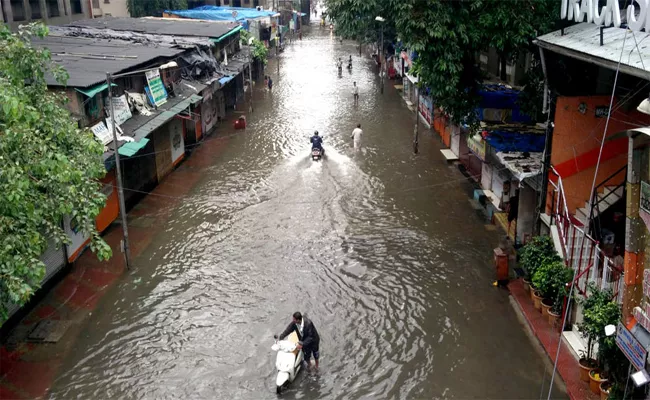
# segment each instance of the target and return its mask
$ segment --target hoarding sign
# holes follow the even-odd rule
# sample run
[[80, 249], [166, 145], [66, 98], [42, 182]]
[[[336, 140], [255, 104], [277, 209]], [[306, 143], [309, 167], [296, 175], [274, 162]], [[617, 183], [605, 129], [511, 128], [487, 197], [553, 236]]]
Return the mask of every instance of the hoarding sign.
[[107, 128], [103, 121], [95, 125], [90, 128], [94, 135], [96, 139], [100, 141], [104, 145], [110, 144], [113, 140], [112, 134]]
[[158, 69], [148, 71], [145, 73], [149, 89], [150, 98], [152, 99], [153, 105], [157, 107], [163, 104], [167, 101], [167, 93], [160, 76]]
[[[118, 126], [122, 124], [132, 117], [129, 105], [125, 95], [114, 97], [112, 99], [112, 108], [115, 114], [115, 121]], [[107, 111], [107, 115], [111, 115], [111, 109], [109, 104]]]
[[432, 122], [432, 103], [431, 99], [427, 96], [419, 95], [419, 110], [420, 114], [430, 126]]
[[645, 367], [645, 363], [648, 355], [646, 350], [638, 341], [634, 336], [623, 324], [619, 322], [617, 330], [616, 343], [617, 345], [625, 355], [633, 366], [638, 370], [643, 370]]
[[467, 145], [470, 151], [478, 157], [481, 161], [485, 161], [486, 151], [486, 142], [482, 138], [480, 134], [476, 134], [468, 136], [467, 141]]

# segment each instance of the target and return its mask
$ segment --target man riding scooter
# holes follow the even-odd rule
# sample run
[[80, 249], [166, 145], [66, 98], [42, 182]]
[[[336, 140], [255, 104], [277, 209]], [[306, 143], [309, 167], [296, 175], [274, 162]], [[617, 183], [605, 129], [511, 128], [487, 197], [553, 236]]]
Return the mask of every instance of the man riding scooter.
[[316, 130], [313, 135], [310, 139], [310, 143], [312, 144], [312, 150], [317, 149], [320, 151], [321, 156], [323, 156], [325, 151], [324, 150], [322, 146], [322, 142], [323, 140], [321, 136], [319, 136], [319, 132]]
[[312, 321], [302, 316], [301, 312], [295, 312], [293, 315], [292, 321], [279, 337], [281, 341], [295, 330], [298, 334], [299, 340], [298, 348], [303, 350], [304, 358], [308, 368], [310, 368], [311, 355], [313, 354], [315, 361], [315, 368], [319, 369], [319, 347], [320, 337]]

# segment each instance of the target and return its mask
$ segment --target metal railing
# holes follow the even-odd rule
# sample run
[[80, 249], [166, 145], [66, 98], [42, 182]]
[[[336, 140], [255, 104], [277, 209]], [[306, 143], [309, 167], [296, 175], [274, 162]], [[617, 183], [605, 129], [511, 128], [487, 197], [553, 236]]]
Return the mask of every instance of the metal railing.
[[586, 227], [570, 213], [567, 205], [562, 178], [552, 166], [549, 176], [553, 175], [555, 179], [549, 179], [549, 183], [552, 187], [551, 202], [547, 206], [551, 215], [551, 225], [556, 225], [564, 259], [566, 265], [575, 270], [575, 290], [586, 298], [588, 283], [593, 282], [601, 289], [612, 289], [615, 298], [619, 299], [622, 292], [621, 288], [622, 282], [623, 270], [615, 264], [614, 260], [605, 254], [597, 241], [585, 231]]
[[[607, 199], [613, 200], [619, 189], [623, 188], [623, 197], [625, 194], [625, 177], [627, 174], [627, 164], [612, 174], [595, 187], [591, 195], [591, 199], [590, 203], [591, 207], [589, 211], [588, 220], [591, 222], [590, 231], [598, 240], [602, 240], [601, 208], [600, 204], [604, 202], [608, 202]], [[618, 183], [614, 183], [614, 188], [608, 192], [604, 192], [602, 197], [598, 196], [601, 188], [604, 188], [618, 176], [623, 172], [623, 180]]]

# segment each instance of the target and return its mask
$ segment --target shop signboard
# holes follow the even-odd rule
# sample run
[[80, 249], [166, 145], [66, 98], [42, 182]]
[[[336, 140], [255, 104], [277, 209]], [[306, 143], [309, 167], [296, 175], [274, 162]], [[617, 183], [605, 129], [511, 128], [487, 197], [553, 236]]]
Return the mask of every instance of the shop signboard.
[[[115, 114], [114, 118], [118, 127], [132, 117], [129, 105], [125, 95], [120, 96], [112, 97], [112, 109]], [[111, 111], [110, 105], [107, 110], [107, 113], [110, 117]]]
[[70, 240], [66, 246], [66, 250], [68, 261], [72, 262], [79, 254], [79, 250], [88, 242], [89, 236], [84, 234], [80, 229], [79, 224], [69, 216], [65, 216], [63, 220], [64, 224], [64, 230]]
[[486, 153], [486, 143], [483, 139], [480, 134], [476, 134], [472, 135], [469, 135], [467, 139], [467, 145], [470, 151], [475, 155], [482, 161], [486, 160], [485, 159]]
[[637, 0], [630, 3], [627, 8], [622, 11], [627, 15], [622, 16], [620, 6], [618, 0], [606, 0], [602, 1], [592, 0], [561, 0], [561, 18], [579, 23], [584, 22], [606, 27], [613, 26], [617, 28], [621, 27], [623, 17], [627, 24], [627, 27], [633, 31], [648, 31], [650, 27], [650, 18], [646, 18], [649, 6], [647, 0]]
[[173, 119], [169, 125], [169, 137], [170, 141], [171, 155], [172, 163], [175, 164], [183, 158], [185, 149], [184, 148], [184, 141], [182, 129], [182, 121], [178, 119]]
[[619, 321], [617, 329], [616, 344], [633, 366], [638, 370], [643, 370], [645, 367], [645, 363], [648, 355], [646, 350], [628, 329]]
[[103, 121], [102, 121], [97, 124], [91, 127], [90, 129], [93, 133], [96, 139], [100, 141], [103, 145], [107, 145], [113, 141], [112, 132], [109, 131]]
[[162, 81], [158, 68], [153, 70], [150, 70], [145, 73], [148, 85], [150, 95], [153, 102], [153, 105], [157, 107], [163, 104], [167, 101], [167, 93]]
[[641, 326], [650, 332], [650, 303], [647, 301], [650, 297], [650, 270], [644, 270], [644, 278], [642, 286], [643, 292], [643, 298], [641, 304], [645, 307], [635, 307], [632, 312], [634, 317]]
[[432, 122], [432, 101], [430, 97], [422, 95], [419, 95], [419, 113], [430, 126]]

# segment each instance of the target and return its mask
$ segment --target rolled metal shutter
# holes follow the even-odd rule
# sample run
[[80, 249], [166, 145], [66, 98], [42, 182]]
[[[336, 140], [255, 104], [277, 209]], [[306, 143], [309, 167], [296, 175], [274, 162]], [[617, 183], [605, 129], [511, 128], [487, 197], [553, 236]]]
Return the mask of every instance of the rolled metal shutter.
[[46, 267], [46, 272], [42, 284], [48, 281], [49, 279], [66, 265], [66, 258], [64, 246], [60, 246], [58, 250], [53, 239], [48, 240], [48, 244], [47, 248], [43, 254], [40, 259], [44, 263]]
[[[47, 243], [47, 247], [40, 259], [46, 265], [46, 272], [41, 284], [45, 284], [49, 279], [66, 265], [66, 258], [63, 245], [57, 250], [54, 240], [50, 239]], [[10, 304], [8, 307], [8, 316], [10, 317], [21, 308], [17, 304]]]

